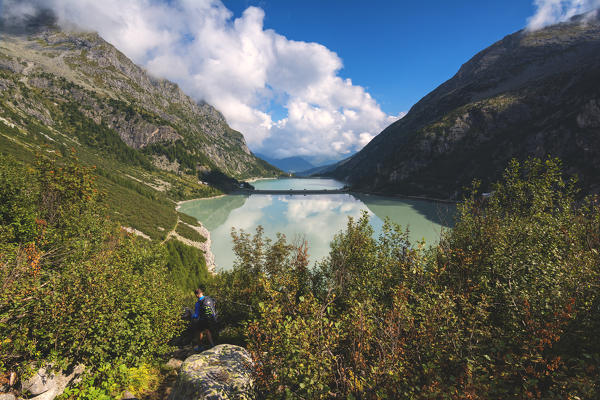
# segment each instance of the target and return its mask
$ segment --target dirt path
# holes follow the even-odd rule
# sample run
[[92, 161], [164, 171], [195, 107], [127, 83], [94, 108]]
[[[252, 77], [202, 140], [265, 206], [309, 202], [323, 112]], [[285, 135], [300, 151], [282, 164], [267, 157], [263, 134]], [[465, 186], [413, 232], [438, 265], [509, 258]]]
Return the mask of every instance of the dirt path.
[[167, 400], [177, 380], [178, 375], [176, 370], [171, 370], [164, 375], [162, 380], [159, 386], [155, 391], [148, 393], [143, 394], [140, 396], [140, 400]]
[[178, 216], [177, 214], [177, 219], [175, 224], [172, 230], [169, 231], [165, 237], [165, 239], [160, 243], [163, 244], [169, 240], [170, 238], [176, 234], [176, 230], [180, 222], [179, 214]]
[[198, 353], [194, 350], [194, 346], [187, 340], [186, 344], [180, 344], [176, 350], [172, 353], [170, 361], [161, 369], [161, 380], [157, 389], [151, 392], [145, 393], [140, 395], [140, 400], [167, 400], [177, 382], [178, 372], [184, 360], [190, 356]]

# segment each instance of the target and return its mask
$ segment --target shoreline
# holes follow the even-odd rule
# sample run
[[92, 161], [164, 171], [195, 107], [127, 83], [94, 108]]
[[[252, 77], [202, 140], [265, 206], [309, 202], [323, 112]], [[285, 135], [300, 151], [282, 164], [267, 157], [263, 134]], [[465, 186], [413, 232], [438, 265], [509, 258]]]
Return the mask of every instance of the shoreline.
[[432, 202], [456, 205], [460, 202], [446, 199], [440, 199], [432, 197], [422, 196], [416, 196], [397, 194], [389, 194], [374, 192], [367, 192], [351, 191], [347, 193], [353, 194], [366, 195], [370, 195], [382, 197], [395, 198], [411, 200], [416, 200]]
[[249, 183], [255, 182], [261, 180], [272, 180], [281, 179], [277, 177], [253, 177], [243, 181]]
[[[398, 194], [391, 194], [372, 192], [349, 191], [344, 194], [354, 195], [358, 200], [360, 196], [371, 196], [383, 198], [402, 200], [427, 201], [425, 202], [445, 204], [458, 205], [458, 201], [453, 201], [446, 199], [440, 199], [424, 196], [414, 196]], [[210, 273], [214, 274], [217, 268], [217, 267], [214, 263], [214, 253], [212, 253], [212, 239], [209, 231], [204, 226], [203, 222], [198, 220], [201, 227], [207, 231], [205, 235], [207, 241], [203, 244], [205, 248], [205, 256], [207, 263], [207, 268], [211, 263]], [[189, 202], [200, 200], [207, 200], [221, 198], [227, 196], [234, 196], [238, 195], [249, 196], [253, 194], [251, 190], [247, 192], [238, 192], [226, 193], [209, 197], [184, 200], [176, 202], [175, 210], [179, 212], [182, 205]], [[281, 179], [279, 178], [257, 178], [253, 181], [260, 180], [268, 180]], [[296, 196], [303, 196], [303, 194], [299, 194]], [[327, 180], [332, 178], [323, 178]]]
[[176, 205], [175, 210], [178, 211], [181, 206], [186, 203], [199, 200], [206, 200], [219, 198], [227, 196], [227, 194], [220, 194], [222, 195], [210, 196], [212, 197], [197, 198], [185, 200], [182, 200], [175, 203]]
[[[365, 195], [370, 195], [390, 198], [394, 198], [412, 200], [416, 200], [449, 204], [457, 205], [460, 201], [446, 199], [442, 199], [433, 197], [425, 196], [419, 196], [398, 194], [394, 194], [375, 192], [369, 192], [353, 191], [351, 190], [346, 193], [350, 194]], [[311, 177], [293, 176], [289, 177], [285, 177], [265, 178], [251, 178], [245, 182], [255, 182], [261, 180], [269, 180], [302, 179], [335, 179], [327, 176]], [[243, 192], [242, 194], [252, 195], [252, 192]], [[340, 181], [345, 184], [347, 182]], [[233, 194], [238, 194], [234, 192]]]
[[[432, 197], [422, 196], [416, 196], [397, 194], [390, 194], [373, 192], [348, 191], [347, 194], [351, 194], [382, 197], [389, 198], [393, 198], [411, 200], [415, 200], [432, 202], [456, 205], [460, 202], [446, 199], [440, 199]], [[248, 192], [234, 192], [210, 197], [189, 199], [176, 202], [175, 210], [178, 211], [183, 204], [194, 201], [214, 199], [232, 195], [250, 195], [254, 194], [250, 191]], [[279, 179], [277, 178], [264, 178], [267, 179]]]

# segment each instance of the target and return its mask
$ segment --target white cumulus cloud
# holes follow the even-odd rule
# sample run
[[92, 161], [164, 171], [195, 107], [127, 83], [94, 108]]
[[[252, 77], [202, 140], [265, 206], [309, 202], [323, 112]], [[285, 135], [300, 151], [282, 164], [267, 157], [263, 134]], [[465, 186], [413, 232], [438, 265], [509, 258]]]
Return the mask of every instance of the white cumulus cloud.
[[[223, 113], [231, 126], [243, 133], [252, 149], [274, 156], [306, 155], [339, 158], [358, 150], [389, 124], [401, 116], [387, 115], [365, 89], [338, 75], [344, 64], [337, 54], [321, 44], [289, 40], [284, 36], [263, 26], [264, 10], [251, 6], [237, 19], [220, 0], [51, 0], [4, 0], [5, 8], [27, 3], [52, 9], [64, 26], [72, 23], [86, 29], [95, 31], [153, 74], [178, 82], [185, 92], [198, 100], [205, 100]], [[278, 120], [272, 116], [273, 105], [288, 115]]]
[[527, 28], [530, 30], [537, 30], [549, 25], [565, 21], [572, 17], [595, 9], [600, 8], [600, 0], [534, 0], [534, 4], [536, 8], [536, 12], [533, 16], [529, 18]]

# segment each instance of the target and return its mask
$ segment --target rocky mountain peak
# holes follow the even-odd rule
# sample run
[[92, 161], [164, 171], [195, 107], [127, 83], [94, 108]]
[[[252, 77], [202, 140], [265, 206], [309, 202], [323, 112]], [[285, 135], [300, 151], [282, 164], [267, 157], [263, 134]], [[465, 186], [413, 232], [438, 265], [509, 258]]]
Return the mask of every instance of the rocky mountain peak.
[[[250, 153], [242, 134], [230, 128], [222, 114], [204, 101], [197, 101], [186, 95], [178, 85], [167, 80], [155, 77], [137, 65], [96, 33], [61, 30], [49, 25], [27, 33], [5, 31], [2, 35], [2, 45], [0, 49], [0, 70], [10, 71], [13, 82], [20, 81], [33, 88], [44, 91], [50, 96], [57, 96], [64, 102], [77, 104], [79, 111], [99, 125], [105, 125], [116, 132], [126, 144], [136, 149], [142, 149], [152, 145], [158, 156], [169, 154], [179, 158], [178, 163], [196, 164], [196, 168], [218, 169], [234, 177], [255, 176], [267, 171], [277, 171]], [[26, 113], [35, 111], [36, 117], [44, 116], [43, 121], [51, 125], [53, 111], [42, 105], [28, 105]], [[177, 142], [181, 142], [178, 152], [167, 149]], [[0, 84], [9, 87], [15, 84], [0, 79]]]
[[484, 49], [463, 65], [455, 75], [415, 104], [407, 115], [384, 130], [361, 151], [335, 168], [333, 175], [349, 181], [355, 189], [410, 194], [455, 197], [474, 178], [490, 181], [496, 179], [509, 158], [558, 156], [566, 162], [571, 172], [578, 173], [588, 191], [600, 190], [600, 158], [592, 154], [600, 154], [599, 132], [591, 128], [596, 120], [595, 105], [600, 98], [600, 88], [591, 82], [600, 82], [600, 24], [597, 11], [536, 31], [521, 30]]

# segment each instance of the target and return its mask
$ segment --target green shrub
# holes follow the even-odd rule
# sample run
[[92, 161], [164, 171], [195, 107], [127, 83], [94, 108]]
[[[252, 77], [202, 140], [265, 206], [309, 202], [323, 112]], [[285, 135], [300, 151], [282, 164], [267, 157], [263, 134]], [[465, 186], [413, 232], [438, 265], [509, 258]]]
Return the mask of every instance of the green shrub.
[[[599, 209], [597, 199], [577, 200], [574, 182], [566, 182], [562, 176], [559, 161], [530, 160], [522, 166], [514, 160], [506, 171], [502, 182], [496, 185], [492, 196], [484, 201], [475, 193], [460, 206], [458, 223], [441, 244], [436, 265], [438, 269], [437, 283], [465, 305], [456, 310], [457, 319], [462, 322], [472, 310], [481, 310], [488, 315], [480, 328], [461, 323], [463, 343], [464, 368], [471, 368], [472, 384], [487, 397], [502, 397], [515, 393], [525, 396], [541, 396], [545, 398], [562, 398], [567, 395], [589, 398], [598, 396], [598, 370], [589, 368], [600, 361], [600, 345], [590, 338], [599, 333], [597, 308], [600, 292], [597, 282], [600, 276], [599, 239]], [[468, 336], [473, 342], [465, 341]]]
[[69, 160], [39, 158], [34, 168], [22, 166], [10, 158], [0, 157], [0, 166], [0, 279], [0, 368], [26, 374], [31, 366], [52, 362], [61, 369], [76, 363], [85, 363], [92, 372], [104, 365], [125, 364], [131, 367], [155, 360], [170, 350], [168, 341], [180, 332], [179, 310], [182, 294], [171, 282], [164, 248], [130, 236], [106, 218], [106, 210], [89, 170]]
[[307, 270], [304, 245], [289, 246], [282, 237], [274, 244], [263, 239], [260, 228], [254, 237], [244, 233], [234, 235], [234, 249], [238, 258], [233, 270], [218, 277], [221, 293], [227, 301], [248, 304], [250, 308], [233, 307], [225, 314], [233, 325], [245, 327], [247, 345], [254, 358], [258, 394], [265, 398], [420, 398], [424, 399], [457, 398], [595, 398], [599, 397], [600, 331], [600, 204], [597, 198], [578, 199], [573, 183], [564, 180], [558, 160], [530, 160], [522, 165], [513, 161], [489, 198], [481, 197], [475, 183], [472, 193], [459, 207], [459, 215], [454, 229], [443, 234], [440, 244], [426, 249], [423, 243], [411, 244], [406, 233], [387, 223], [380, 238], [373, 239], [367, 216], [349, 222], [347, 228], [332, 241], [330, 257], [314, 270]]
[[156, 390], [160, 382], [161, 377], [160, 372], [157, 368], [149, 364], [143, 363], [136, 367], [129, 367], [125, 364], [112, 365], [110, 364], [105, 364], [96, 369], [94, 373], [86, 376], [78, 383], [72, 387], [67, 388], [63, 394], [58, 398], [61, 400], [76, 398], [81, 400], [85, 399], [94, 400], [109, 400], [122, 397], [125, 390], [136, 396], [141, 398], [144, 394]]

